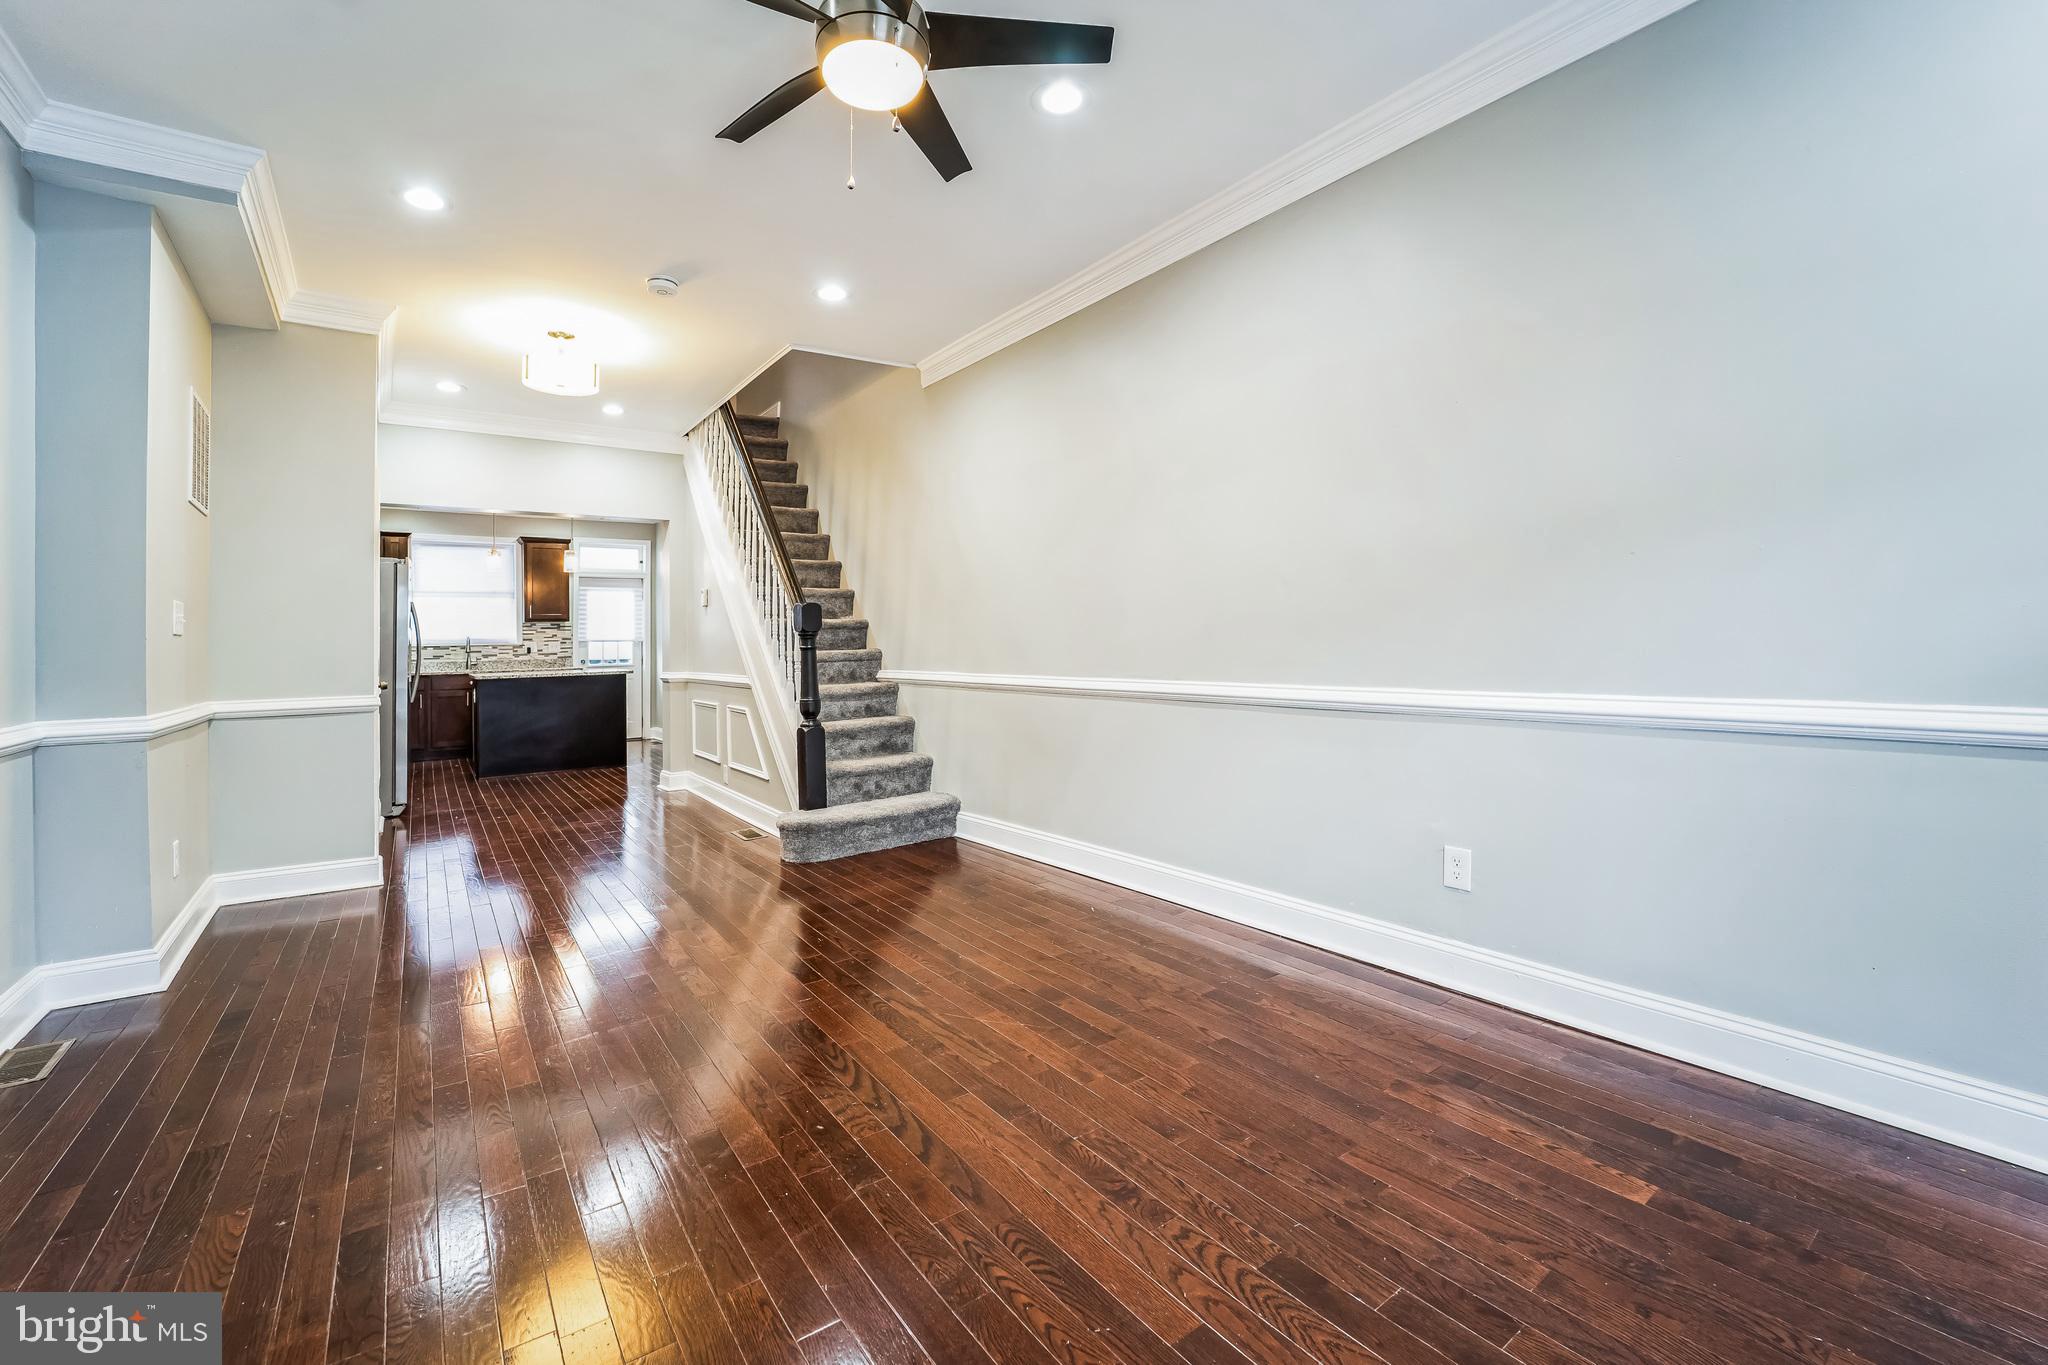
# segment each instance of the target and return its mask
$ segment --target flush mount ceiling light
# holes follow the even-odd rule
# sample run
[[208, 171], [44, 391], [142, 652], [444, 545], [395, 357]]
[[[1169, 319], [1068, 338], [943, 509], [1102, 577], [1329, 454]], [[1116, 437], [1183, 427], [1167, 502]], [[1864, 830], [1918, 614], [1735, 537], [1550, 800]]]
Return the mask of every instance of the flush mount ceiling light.
[[441, 379], [435, 386], [440, 392], [448, 394], [456, 394], [464, 391], [465, 385], [451, 379]]
[[525, 353], [522, 358], [521, 383], [537, 391], [558, 396], [590, 396], [599, 392], [599, 372], [597, 364], [586, 356], [576, 344], [575, 334], [560, 330], [550, 330], [543, 344]]
[[815, 24], [818, 66], [790, 80], [757, 103], [717, 135], [724, 139], [742, 143], [825, 89], [852, 108], [896, 111], [898, 122], [947, 182], [973, 168], [935, 95], [924, 87], [927, 71], [990, 66], [1103, 64], [1110, 61], [1114, 30], [1106, 26], [1045, 22], [925, 11], [915, 0], [751, 0], [756, 5]]
[[624, 410], [623, 406], [617, 403], [606, 403], [601, 410], [604, 415], [617, 417], [624, 414]]
[[820, 286], [816, 291], [816, 296], [819, 300], [828, 304], [837, 304], [845, 302], [849, 296], [848, 290], [841, 284], [828, 282]]
[[1071, 81], [1062, 79], [1051, 83], [1041, 89], [1036, 96], [1036, 101], [1040, 108], [1050, 115], [1063, 116], [1076, 112], [1085, 102], [1085, 95], [1080, 86]]
[[404, 191], [403, 198], [408, 205], [425, 212], [439, 212], [447, 208], [447, 201], [443, 196], [432, 188], [427, 186], [415, 186]]

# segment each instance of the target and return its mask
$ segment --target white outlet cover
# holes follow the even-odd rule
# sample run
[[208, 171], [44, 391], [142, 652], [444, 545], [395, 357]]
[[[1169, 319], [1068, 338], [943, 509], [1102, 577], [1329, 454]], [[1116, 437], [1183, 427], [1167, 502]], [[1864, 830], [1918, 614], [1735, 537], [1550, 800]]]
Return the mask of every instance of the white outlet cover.
[[1470, 849], [1447, 845], [1443, 847], [1443, 883], [1445, 887], [1468, 892], [1472, 890], [1473, 882], [1472, 870], [1473, 856]]
[[173, 839], [170, 844], [170, 871], [172, 878], [180, 877], [182, 864], [181, 853], [181, 841]]
[[174, 600], [171, 605], [171, 633], [175, 638], [184, 635], [186, 625], [186, 615], [185, 604], [181, 601]]

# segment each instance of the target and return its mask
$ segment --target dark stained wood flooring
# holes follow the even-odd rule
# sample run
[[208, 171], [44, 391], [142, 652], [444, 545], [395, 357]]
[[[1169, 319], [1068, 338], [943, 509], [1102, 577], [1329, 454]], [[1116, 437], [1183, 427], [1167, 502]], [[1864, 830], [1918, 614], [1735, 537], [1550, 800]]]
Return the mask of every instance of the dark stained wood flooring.
[[77, 1040], [49, 1080], [0, 1092], [0, 1286], [221, 1291], [229, 1361], [554, 1362], [1299, 1362], [1900, 1365], [2048, 1363], [2048, 1179], [1539, 1022], [1079, 877], [952, 842], [796, 869], [706, 804], [657, 793], [642, 760], [630, 770], [473, 781], [460, 764], [426, 764], [386, 890], [223, 910], [166, 993], [50, 1015], [34, 1037]]

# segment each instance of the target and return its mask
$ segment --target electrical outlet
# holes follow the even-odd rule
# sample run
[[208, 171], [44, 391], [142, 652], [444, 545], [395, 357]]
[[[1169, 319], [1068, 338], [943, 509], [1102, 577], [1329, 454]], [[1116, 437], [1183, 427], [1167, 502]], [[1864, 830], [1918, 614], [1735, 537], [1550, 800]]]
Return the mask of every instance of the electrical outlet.
[[170, 874], [175, 879], [181, 875], [182, 866], [181, 847], [181, 841], [175, 839], [170, 842]]
[[180, 637], [185, 633], [186, 625], [186, 613], [185, 604], [181, 601], [174, 600], [171, 605], [171, 634], [175, 637]]
[[1470, 849], [1447, 845], [1443, 847], [1443, 883], [1446, 888], [1468, 892], [1473, 889], [1472, 853]]

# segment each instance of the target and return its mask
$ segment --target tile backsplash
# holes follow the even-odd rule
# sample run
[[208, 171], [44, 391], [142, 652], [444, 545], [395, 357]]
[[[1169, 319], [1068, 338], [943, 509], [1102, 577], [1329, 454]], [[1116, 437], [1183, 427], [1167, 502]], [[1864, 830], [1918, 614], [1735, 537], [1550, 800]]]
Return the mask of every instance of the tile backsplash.
[[420, 650], [422, 670], [429, 673], [460, 671], [470, 664], [526, 662], [539, 666], [571, 666], [575, 663], [572, 627], [566, 623], [525, 623], [522, 627], [522, 641], [520, 645], [426, 646]]

